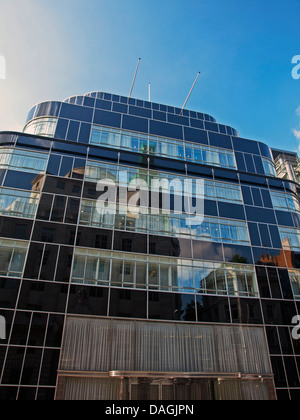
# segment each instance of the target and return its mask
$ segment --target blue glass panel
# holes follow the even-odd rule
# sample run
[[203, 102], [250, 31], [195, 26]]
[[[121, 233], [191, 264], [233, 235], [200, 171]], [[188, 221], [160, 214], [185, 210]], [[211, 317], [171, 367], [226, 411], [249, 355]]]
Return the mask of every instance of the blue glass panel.
[[81, 123], [81, 125], [78, 138], [78, 142], [87, 144], [89, 143], [91, 128], [91, 124], [85, 123]]
[[293, 219], [291, 214], [289, 212], [285, 211], [280, 211], [276, 210], [276, 214], [278, 222], [279, 225], [286, 226], [294, 227]]
[[187, 127], [184, 127], [184, 132], [185, 140], [187, 141], [191, 141], [191, 142], [203, 144], [208, 145], [208, 136], [206, 131], [202, 130], [199, 129], [199, 130]]
[[245, 206], [247, 218], [250, 221], [255, 221], [259, 222], [266, 223], [276, 224], [276, 220], [275, 215], [273, 210], [272, 210], [261, 208], [260, 208], [258, 212], [256, 207]]
[[90, 97], [84, 97], [84, 100], [83, 105], [86, 106], [91, 107], [93, 108], [95, 104], [95, 99]]
[[228, 262], [238, 263], [243, 264], [253, 264], [253, 260], [252, 256], [251, 249], [250, 247], [233, 245], [227, 244], [223, 244], [225, 261]]
[[16, 143], [16, 146], [21, 146], [24, 148], [29, 148], [35, 150], [38, 148], [41, 149], [46, 150], [50, 150], [51, 146], [51, 139], [32, 137], [27, 136], [23, 135], [25, 136], [19, 136]]
[[272, 155], [271, 150], [266, 144], [259, 142], [259, 146], [261, 153], [261, 155], [270, 159], [273, 160], [273, 156]]
[[191, 127], [202, 129], [204, 129], [204, 122], [202, 120], [196, 119], [191, 118], [190, 120], [191, 124]]
[[138, 107], [130, 106], [129, 109], [129, 114], [133, 115], [147, 118], [151, 118], [151, 110]]
[[253, 160], [252, 155], [245, 153], [244, 156], [246, 164], [246, 168], [247, 172], [254, 173], [256, 172], [255, 169]]
[[262, 189], [260, 190], [262, 195], [263, 201], [263, 203], [264, 207], [273, 208], [272, 202], [271, 198], [270, 193], [268, 190]]
[[256, 141], [248, 140], [243, 138], [239, 138], [233, 137], [233, 140], [234, 150], [242, 152], [248, 152], [248, 153], [260, 155], [258, 144]]
[[74, 143], [73, 143], [54, 141], [53, 144], [52, 149], [53, 151], [66, 152], [72, 154], [77, 154], [81, 155], [86, 156], [87, 152], [87, 147], [83, 146], [85, 145], [81, 145]]
[[177, 124], [182, 125], [190, 126], [189, 125], [189, 119], [186, 117], [176, 115], [172, 114], [168, 114], [167, 116], [168, 118], [168, 122]]
[[278, 228], [277, 226], [269, 225], [269, 229], [273, 246], [273, 248], [279, 248], [279, 250], [282, 246], [282, 244]]
[[56, 175], [58, 175], [60, 166], [61, 158], [61, 156], [59, 155], [55, 155], [51, 154], [49, 160], [47, 171], [47, 174]]
[[159, 120], [162, 121], [166, 121], [166, 113], [158, 111], [155, 111], [154, 109], [153, 114], [153, 119]]
[[70, 121], [70, 122], [67, 135], [67, 140], [71, 141], [75, 141], [76, 143], [77, 139], [79, 130], [80, 123], [77, 121]]
[[193, 249], [193, 253], [194, 259], [204, 260], [211, 261], [217, 261], [222, 262], [224, 261], [222, 244], [215, 243], [211, 242], [197, 241], [192, 241]]
[[264, 175], [264, 168], [263, 166], [261, 157], [256, 155], [253, 155], [254, 163], [255, 163], [256, 171], [255, 171], [256, 173]]
[[92, 122], [93, 110], [94, 109], [70, 104], [65, 103], [63, 103], [61, 108], [60, 115], [61, 118], [71, 119], [86, 122]]
[[222, 134], [219, 134], [210, 132], [208, 133], [209, 135], [210, 145], [212, 146], [219, 147], [232, 150], [232, 145], [230, 136]]
[[114, 101], [113, 106], [113, 111], [116, 112], [121, 113], [125, 113], [125, 115], [128, 111], [128, 107], [126, 103], [126, 106], [125, 104], [115, 103]]
[[35, 181], [38, 176], [37, 174], [34, 174], [22, 172], [8, 170], [5, 178], [4, 185], [5, 187], [14, 188], [19, 189], [17, 188], [28, 190], [32, 190]]
[[190, 163], [191, 164], [187, 164], [187, 174], [190, 175], [197, 175], [204, 178], [209, 178], [209, 179], [213, 177], [212, 173], [212, 169], [208, 167], [203, 165]]
[[244, 154], [243, 153], [235, 152], [236, 161], [237, 163], [237, 167], [239, 171], [244, 171], [244, 172], [246, 171], [246, 167], [244, 158]]
[[259, 229], [260, 233], [261, 240], [262, 242], [262, 246], [265, 247], [270, 247], [272, 246], [270, 236], [268, 229], [268, 226], [265, 224], [258, 224]]
[[248, 224], [250, 237], [251, 243], [254, 246], [261, 246], [261, 243], [258, 229], [258, 225], [255, 223], [253, 223], [249, 222]]
[[108, 160], [116, 162], [118, 162], [118, 151], [106, 149], [98, 147], [92, 147], [91, 145], [89, 152], [89, 157], [92, 158], [97, 158], [102, 160]]
[[112, 103], [109, 101], [97, 99], [96, 101], [96, 105], [95, 106], [97, 109], [108, 110], [110, 111], [111, 109]]
[[218, 127], [218, 125], [214, 123], [205, 121], [205, 129], [211, 131], [215, 132], [219, 132]]
[[253, 206], [253, 201], [251, 193], [251, 191], [250, 187], [242, 186], [242, 191], [244, 202], [245, 204]]
[[29, 112], [27, 116], [26, 123], [28, 122], [32, 119], [33, 119], [34, 114], [37, 106], [34, 106]]
[[148, 133], [148, 119], [137, 117], [126, 115], [123, 116], [122, 128], [124, 129], [136, 131], [144, 133]]
[[66, 137], [67, 130], [69, 121], [68, 120], [59, 118], [56, 129], [55, 136], [53, 137], [60, 139], [65, 139]]
[[234, 204], [224, 202], [220, 202], [218, 203], [219, 211], [219, 216], [221, 217], [228, 218], [232, 219], [245, 220], [244, 208], [242, 205]]
[[72, 170], [73, 166], [73, 158], [64, 156], [62, 162], [60, 170], [59, 176], [64, 177], [71, 177]]
[[217, 204], [216, 202], [211, 200], [206, 200], [205, 198], [204, 205], [204, 211], [205, 215], [210, 216], [218, 216]]
[[251, 188], [253, 198], [255, 207], [256, 206], [263, 207], [263, 205], [262, 198], [260, 193], [260, 189], [256, 188]]
[[61, 105], [61, 102], [43, 102], [45, 103], [38, 104], [36, 108], [35, 118], [42, 116], [52, 116], [57, 117], [59, 114], [60, 109]]
[[168, 137], [182, 140], [183, 138], [182, 126], [172, 124], [168, 123], [165, 123], [153, 120], [150, 120], [150, 134], [157, 135], [164, 137]]
[[105, 111], [96, 109], [95, 111], [94, 120], [94, 124], [104, 125], [107, 126], [116, 128], [120, 128], [121, 126], [121, 114], [118, 113]]

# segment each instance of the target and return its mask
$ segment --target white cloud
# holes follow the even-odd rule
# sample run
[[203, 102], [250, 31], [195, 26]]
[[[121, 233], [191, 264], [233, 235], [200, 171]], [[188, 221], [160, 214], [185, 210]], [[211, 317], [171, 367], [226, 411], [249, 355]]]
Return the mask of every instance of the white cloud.
[[295, 137], [299, 140], [300, 140], [300, 128], [299, 130], [295, 129], [293, 129], [293, 133]]

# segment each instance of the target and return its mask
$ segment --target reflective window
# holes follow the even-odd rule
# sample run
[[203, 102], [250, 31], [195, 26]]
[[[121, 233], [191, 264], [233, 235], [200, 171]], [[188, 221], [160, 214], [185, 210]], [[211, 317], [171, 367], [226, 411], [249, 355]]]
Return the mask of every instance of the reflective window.
[[[176, 192], [182, 194], [184, 189], [184, 195], [196, 197], [202, 197], [207, 199], [242, 204], [243, 202], [240, 186], [239, 185], [203, 179], [204, 187], [196, 190], [196, 180], [200, 178], [186, 177], [152, 170], [148, 171], [143, 169], [108, 164], [100, 162], [87, 161], [85, 179], [89, 181], [96, 182], [105, 179], [110, 179], [119, 184], [126, 186], [135, 179], [141, 179], [147, 182], [149, 191], [157, 191], [159, 186], [160, 191], [165, 192], [170, 192], [170, 187], [176, 191], [177, 180], [181, 186]], [[162, 179], [168, 182], [160, 182]]]
[[300, 251], [300, 231], [299, 229], [279, 227], [279, 230], [283, 248], [289, 250], [293, 250]]
[[291, 282], [293, 292], [295, 299], [300, 300], [300, 270], [289, 270], [289, 275]]
[[75, 252], [72, 277], [72, 283], [102, 285], [117, 287], [156, 290], [206, 294], [255, 297], [259, 295], [254, 267], [237, 264], [222, 264], [185, 260], [162, 257], [147, 257], [114, 252], [100, 251], [77, 248]]
[[23, 191], [0, 188], [0, 214], [3, 215], [13, 216], [25, 218], [34, 218], [36, 214], [37, 209], [39, 202], [39, 194], [34, 192], [27, 192]]
[[276, 177], [276, 175], [275, 164], [270, 160], [266, 158], [262, 157], [262, 160], [265, 173], [267, 176]]
[[24, 129], [24, 133], [42, 136], [50, 137], [54, 137], [56, 129], [57, 123], [57, 118], [40, 118], [32, 121], [27, 124]]
[[234, 155], [232, 151], [198, 144], [143, 135], [131, 132], [110, 129], [94, 126], [92, 129], [90, 143], [116, 149], [129, 150], [134, 152], [166, 157], [199, 163], [208, 164], [215, 166], [231, 168], [236, 169], [236, 165]]
[[14, 277], [18, 278], [22, 277], [28, 247], [28, 243], [19, 241], [5, 240], [0, 239], [0, 275], [3, 276]]
[[294, 211], [299, 212], [300, 210], [300, 205], [298, 200], [293, 194], [285, 193], [281, 193], [273, 191], [271, 191], [271, 195], [272, 203], [274, 208], [283, 211]]
[[25, 150], [17, 149], [4, 148], [0, 148], [0, 168], [3, 169], [19, 170], [27, 172], [36, 173], [40, 173], [45, 171], [47, 166], [48, 158], [48, 154]]
[[145, 214], [134, 214], [129, 211], [124, 212], [124, 206], [116, 205], [116, 211], [111, 211], [105, 207], [101, 207], [97, 208], [97, 201], [82, 199], [79, 223], [83, 225], [105, 228], [152, 234], [170, 236], [181, 238], [187, 237], [217, 242], [246, 245], [250, 244], [249, 235], [246, 222], [233, 220], [210, 217], [202, 217], [198, 221], [188, 214], [179, 214], [173, 213], [165, 214], [161, 211], [156, 214], [152, 214], [144, 207]]

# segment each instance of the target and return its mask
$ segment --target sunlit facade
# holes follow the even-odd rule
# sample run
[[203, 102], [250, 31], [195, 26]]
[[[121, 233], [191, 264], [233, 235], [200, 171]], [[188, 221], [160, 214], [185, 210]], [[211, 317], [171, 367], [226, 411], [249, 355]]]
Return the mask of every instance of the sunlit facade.
[[[300, 290], [300, 211], [296, 181], [277, 178], [272, 150], [265, 143], [241, 138], [234, 128], [217, 123], [213, 117], [199, 112], [178, 109], [174, 107], [100, 92], [95, 92], [58, 102], [40, 103], [30, 110], [23, 133], [0, 132], [0, 316], [4, 316], [7, 323], [6, 340], [0, 340], [0, 400], [119, 400], [131, 400], [296, 399], [300, 397], [299, 342], [291, 336], [292, 320], [299, 312]], [[99, 205], [99, 184], [100, 180], [109, 180], [116, 188], [114, 213]], [[122, 201], [122, 190], [138, 180], [145, 203], [140, 205], [138, 215], [129, 205], [133, 197], [132, 190]], [[201, 205], [199, 219], [192, 219], [192, 208], [197, 200]]]

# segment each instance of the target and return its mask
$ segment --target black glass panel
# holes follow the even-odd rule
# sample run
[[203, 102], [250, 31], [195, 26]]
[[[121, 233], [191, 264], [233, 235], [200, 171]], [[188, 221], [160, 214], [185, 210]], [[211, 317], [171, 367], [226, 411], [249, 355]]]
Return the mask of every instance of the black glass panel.
[[[52, 245], [46, 245], [41, 263], [41, 267], [40, 278], [42, 280], [46, 280], [53, 281], [56, 267], [56, 264], [58, 252], [58, 246]], [[29, 262], [30, 264], [30, 259]]]
[[42, 257], [43, 256], [44, 244], [40, 244], [32, 242], [29, 249], [26, 266], [25, 268], [24, 277], [30, 279], [38, 279]]
[[286, 354], [290, 355], [293, 354], [293, 348], [291, 340], [292, 336], [292, 334], [290, 328], [286, 327], [278, 327], [278, 331], [280, 339], [282, 354]]
[[31, 231], [33, 223], [31, 220], [14, 219], [14, 218], [0, 216], [0, 237], [19, 239], [24, 240], [30, 240]]
[[265, 267], [256, 266], [256, 274], [259, 288], [260, 294], [261, 297], [266, 298], [271, 298], [270, 286], [269, 285], [267, 273]]
[[254, 173], [256, 173], [256, 171], [255, 169], [252, 155], [245, 153], [244, 155], [246, 166], [246, 168], [247, 172]]
[[230, 262], [242, 264], [253, 264], [253, 260], [252, 256], [251, 249], [250, 247], [234, 245], [227, 244], [223, 244], [225, 261]]
[[284, 269], [278, 269], [279, 278], [284, 299], [293, 299], [293, 294], [289, 277], [288, 271]]
[[284, 211], [280, 211], [276, 210], [276, 214], [279, 226], [280, 225], [285, 226], [294, 227], [293, 219], [291, 214], [288, 212]]
[[269, 282], [271, 290], [272, 296], [273, 298], [277, 298], [282, 299], [282, 296], [279, 281], [278, 273], [276, 269], [274, 268], [268, 268], [267, 270], [268, 274]]
[[83, 179], [85, 171], [86, 161], [87, 160], [83, 159], [75, 158], [74, 161], [72, 176], [72, 178]]
[[10, 309], [15, 308], [17, 298], [19, 289], [20, 280], [9, 278], [0, 278], [0, 288], [1, 292], [0, 297], [0, 307]]
[[149, 292], [149, 304], [149, 316], [148, 314], [149, 319], [175, 320], [196, 321], [195, 304], [194, 295], [183, 295], [171, 293], [153, 292]]
[[260, 155], [260, 151], [258, 145], [259, 144], [255, 141], [249, 140], [242, 138], [233, 137], [233, 141], [234, 149], [241, 152], [246, 152], [254, 154]]
[[241, 171], [246, 171], [246, 166], [243, 153], [237, 152], [235, 152], [235, 156], [238, 170]]
[[78, 228], [76, 245], [78, 246], [95, 248], [100, 249], [112, 249], [112, 231], [108, 230], [98, 229], [79, 226]]
[[126, 252], [147, 253], [147, 235], [129, 233], [127, 232], [123, 232], [115, 231], [114, 244], [114, 250], [122, 251]]
[[123, 129], [128, 130], [140, 132], [149, 134], [148, 133], [148, 119], [133, 116], [124, 114], [126, 115], [123, 115], [122, 126]]
[[283, 364], [283, 360], [282, 357], [278, 357], [273, 356], [271, 359], [272, 368], [274, 375], [275, 385], [278, 387], [287, 387], [286, 377], [284, 368]]
[[242, 193], [245, 205], [253, 205], [253, 200], [251, 192], [251, 188], [246, 186], [242, 186]]
[[68, 197], [68, 202], [66, 210], [65, 219], [64, 218], [65, 223], [76, 224], [77, 224], [78, 216], [79, 212], [80, 200], [78, 199]]
[[268, 190], [263, 189], [259, 190], [261, 191], [263, 202], [264, 207], [272, 208], [273, 207], [271, 198], [270, 193]]
[[43, 191], [46, 192], [51, 193], [55, 193], [61, 195], [67, 195], [76, 197], [80, 197], [81, 195], [82, 182], [79, 180], [73, 180], [66, 178], [60, 178], [49, 176], [47, 176], [44, 184]]
[[252, 250], [253, 250], [254, 260], [255, 264], [260, 265], [275, 266], [282, 267], [286, 267], [286, 264], [284, 256], [284, 252], [281, 250], [277, 250], [269, 248], [259, 248], [253, 247]]
[[31, 314], [30, 312], [26, 313], [17, 311], [15, 317], [14, 321], [11, 335], [10, 344], [19, 345], [26, 345], [27, 341], [28, 331], [29, 333], [29, 327], [31, 320]]
[[[21, 384], [24, 385], [37, 385], [39, 377], [39, 372], [42, 353], [42, 349], [36, 348], [27, 348], [26, 353], [24, 360], [23, 371], [22, 369]], [[32, 398], [35, 399], [35, 391]], [[26, 400], [28, 400], [28, 396], [26, 396]], [[19, 398], [20, 400], [20, 395]]]
[[216, 261], [223, 262], [224, 259], [223, 254], [223, 249], [221, 244], [211, 242], [199, 241], [192, 241], [193, 251], [193, 255], [195, 259], [212, 261]]
[[75, 234], [76, 230], [75, 227], [66, 225], [58, 224], [43, 222], [36, 222], [35, 227], [33, 233], [33, 240], [36, 241], [53, 243], [69, 245], [73, 245], [75, 240]]
[[161, 255], [173, 257], [192, 258], [191, 245], [191, 241], [188, 239], [173, 238], [169, 237], [162, 237], [149, 235], [149, 253], [155, 255]]
[[288, 268], [300, 268], [300, 254], [299, 252], [289, 251], [284, 251], [284, 252], [286, 259]]
[[261, 324], [263, 323], [259, 300], [255, 299], [237, 298], [230, 298], [232, 321], [234, 323], [257, 324]]
[[66, 202], [66, 197], [60, 196], [55, 196], [53, 204], [51, 219], [51, 221], [62, 222], [63, 222], [65, 210]]
[[35, 312], [32, 314], [32, 318], [30, 328], [30, 332], [28, 338], [28, 345], [31, 346], [41, 346], [41, 348], [44, 344], [46, 330], [48, 319], [48, 314], [38, 313], [39, 312]]
[[118, 158], [119, 152], [115, 150], [102, 148], [100, 147], [95, 147], [91, 146], [89, 150], [89, 158], [95, 158], [103, 160], [113, 161], [117, 163], [118, 162]]
[[57, 377], [58, 363], [59, 365], [60, 350], [45, 349], [43, 354], [43, 358], [41, 366], [40, 379], [39, 385], [50, 386], [56, 386]]
[[281, 351], [279, 339], [277, 329], [276, 327], [266, 327], [267, 338], [269, 347], [270, 354], [275, 355], [281, 354]]
[[19, 309], [28, 310], [32, 309], [33, 307], [37, 310], [41, 312], [59, 312], [64, 313], [66, 304], [67, 294], [68, 288], [64, 285], [49, 282], [35, 281], [23, 280], [19, 300], [18, 307]]
[[284, 357], [284, 363], [287, 375], [288, 383], [290, 387], [299, 388], [300, 386], [300, 382], [296, 364], [295, 357], [291, 356], [293, 357]]
[[296, 313], [296, 310], [294, 302], [281, 301], [273, 300], [262, 300], [262, 304], [265, 323], [272, 325], [290, 325], [292, 320]]
[[54, 314], [50, 314], [47, 329], [45, 345], [48, 347], [60, 347], [61, 343], [62, 336], [64, 323], [64, 316], [62, 315]]
[[91, 287], [83, 286], [71, 285], [69, 299], [68, 308], [67, 310], [69, 314], [98, 315], [96, 316], [107, 316], [108, 304], [108, 289], [101, 287]]
[[10, 385], [18, 384], [20, 380], [20, 377], [23, 364], [23, 360], [25, 351], [25, 346], [24, 348], [20, 347], [16, 347], [10, 346], [8, 350], [1, 383]]
[[61, 246], [59, 251], [57, 267], [56, 272], [56, 281], [59, 282], [69, 282], [72, 265], [73, 253], [73, 248], [69, 247]]
[[263, 207], [263, 203], [262, 198], [260, 193], [260, 189], [256, 188], [251, 188], [252, 195], [254, 203], [254, 207], [255, 206]]
[[126, 289], [113, 289], [113, 287], [110, 291], [109, 315], [112, 316], [130, 318], [147, 318], [147, 292], [144, 292]]
[[202, 322], [225, 323], [230, 323], [231, 321], [230, 313], [229, 302], [228, 298], [222, 297], [224, 298], [214, 296], [204, 295], [196, 295], [197, 315], [198, 322]]

